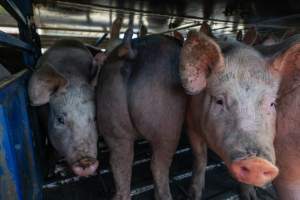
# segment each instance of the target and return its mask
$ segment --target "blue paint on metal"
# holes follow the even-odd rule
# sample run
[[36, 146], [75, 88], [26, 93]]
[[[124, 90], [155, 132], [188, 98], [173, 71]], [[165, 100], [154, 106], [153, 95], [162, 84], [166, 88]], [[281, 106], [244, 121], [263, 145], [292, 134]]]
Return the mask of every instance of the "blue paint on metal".
[[[42, 174], [35, 157], [35, 144], [28, 115], [28, 109], [27, 82], [29, 73], [24, 71], [12, 76], [11, 80], [4, 82], [0, 82], [0, 200], [12, 199], [17, 200], [37, 200], [42, 199]], [[19, 28], [19, 39], [0, 31], [0, 44], [14, 47], [23, 50], [24, 63], [26, 67], [33, 68], [40, 54], [40, 41], [33, 20], [32, 0], [2, 0], [0, 2], [3, 7], [17, 20]]]
[[14, 199], [21, 200], [42, 199], [42, 183], [41, 172], [35, 158], [34, 140], [33, 140], [28, 113], [29, 106], [28, 101], [27, 91], [26, 87], [29, 73], [24, 71], [14, 76], [13, 80], [9, 81], [2, 85], [0, 83], [0, 167], [2, 172], [0, 175], [0, 199]]
[[27, 16], [31, 16], [33, 15], [32, 0], [13, 0], [15, 3], [20, 9], [23, 14], [23, 15]]
[[0, 175], [1, 177], [4, 173], [2, 168], [1, 167], [0, 165]]
[[14, 47], [28, 51], [29, 51], [33, 52], [34, 50], [32, 46], [28, 44], [13, 36], [9, 35], [2, 31], [0, 31], [0, 42], [1, 44], [5, 44], [5, 45]]

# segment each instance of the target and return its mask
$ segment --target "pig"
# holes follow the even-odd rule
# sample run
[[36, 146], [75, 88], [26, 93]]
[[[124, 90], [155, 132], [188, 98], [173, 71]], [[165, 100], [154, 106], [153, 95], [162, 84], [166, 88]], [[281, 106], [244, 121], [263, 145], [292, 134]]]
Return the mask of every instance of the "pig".
[[28, 84], [28, 92], [31, 105], [38, 106], [49, 104], [48, 119], [48, 133], [51, 143], [61, 156], [65, 157], [73, 172], [79, 176], [87, 176], [93, 174], [96, 170], [98, 166], [97, 155], [97, 142], [98, 134], [96, 126], [95, 92], [94, 91], [95, 82], [99, 73], [98, 66], [93, 62], [93, 58], [89, 50], [81, 42], [74, 40], [60, 40], [48, 49], [42, 57], [38, 61], [36, 68], [37, 69], [32, 75]]
[[179, 63], [179, 55], [181, 46], [179, 40], [170, 37], [157, 35], [147, 36], [130, 41], [133, 33], [130, 28], [125, 34], [122, 45], [118, 47], [110, 54], [102, 67], [96, 91], [97, 101], [97, 118], [98, 130], [103, 136], [110, 150], [110, 163], [115, 182], [116, 192], [113, 198], [115, 200], [126, 200], [130, 199], [130, 187], [133, 157], [134, 151], [134, 141], [138, 138], [143, 137], [152, 145], [152, 152], [151, 169], [153, 176], [155, 188], [155, 199], [160, 200], [172, 200], [169, 185], [169, 168], [179, 140], [185, 113], [186, 96], [180, 82], [178, 67]]
[[275, 67], [280, 69], [281, 65], [285, 65], [282, 75], [282, 79], [280, 85], [280, 89], [278, 95], [279, 97], [277, 105], [277, 131], [274, 144], [275, 144], [275, 149], [277, 160], [277, 164], [280, 170], [279, 176], [275, 179], [274, 184], [278, 194], [279, 199], [288, 200], [293, 200], [300, 199], [300, 173], [299, 169], [300, 161], [300, 151], [299, 146], [300, 142], [300, 138], [298, 134], [300, 134], [300, 109], [299, 105], [300, 99], [299, 82], [300, 72], [300, 35], [295, 35], [280, 43], [267, 46], [262, 45], [256, 47], [263, 55], [271, 59], [281, 51], [282, 61], [274, 63]]
[[[296, 43], [288, 42], [283, 45], [273, 49], [272, 56], [263, 54], [252, 47], [236, 42], [231, 41], [218, 43], [198, 33], [191, 33], [183, 47], [181, 55], [181, 75], [183, 84], [190, 96], [187, 105], [187, 124], [189, 137], [195, 156], [195, 164], [192, 183], [190, 191], [193, 199], [200, 199], [203, 186], [206, 161], [206, 145], [215, 151], [224, 161], [235, 178], [240, 182], [251, 185], [261, 186], [273, 180], [278, 175], [278, 169], [275, 165], [275, 153], [273, 143], [276, 131], [276, 111], [275, 107], [278, 89], [285, 71], [289, 68], [288, 63], [294, 63], [299, 62], [294, 55], [300, 50]], [[255, 193], [245, 186], [246, 190], [242, 195], [244, 199], [255, 199]]]
[[[193, 199], [201, 199], [204, 180], [206, 161], [206, 150], [207, 146], [216, 152], [222, 159], [234, 177], [239, 181], [246, 184], [258, 186], [262, 186], [271, 181], [278, 175], [278, 169], [275, 165], [275, 153], [273, 143], [275, 135], [275, 131], [276, 113], [275, 106], [280, 80], [279, 74], [274, 66], [269, 63], [270, 61], [253, 48], [239, 42], [227, 41], [216, 42], [201, 33], [194, 33], [189, 34], [181, 52], [181, 58], [180, 71], [182, 82], [184, 87], [190, 95], [187, 105], [187, 123], [188, 133], [193, 151], [195, 156], [195, 164], [190, 192]], [[280, 54], [272, 59], [273, 62], [278, 62], [281, 58]], [[248, 199], [252, 198], [250, 193]]]

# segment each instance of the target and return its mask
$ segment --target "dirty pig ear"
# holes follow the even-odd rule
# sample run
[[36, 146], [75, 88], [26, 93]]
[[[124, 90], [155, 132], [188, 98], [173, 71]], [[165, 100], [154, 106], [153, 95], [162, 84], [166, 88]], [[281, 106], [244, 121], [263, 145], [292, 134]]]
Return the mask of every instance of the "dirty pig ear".
[[105, 61], [107, 57], [107, 54], [103, 52], [99, 52], [94, 56], [93, 60], [90, 73], [90, 83], [94, 88], [97, 84], [101, 68], [104, 64]]
[[242, 42], [246, 44], [251, 46], [255, 44], [258, 38], [258, 34], [255, 28], [253, 27], [251, 27], [245, 34], [243, 39]]
[[182, 44], [184, 42], [184, 38], [181, 33], [175, 30], [173, 33], [174, 37], [175, 38], [181, 42]]
[[131, 42], [133, 35], [133, 30], [132, 28], [128, 28], [125, 33], [124, 36], [122, 43], [119, 49], [118, 50], [118, 56], [121, 57], [129, 59], [134, 59], [137, 54], [136, 50], [132, 48]]
[[197, 94], [206, 87], [206, 79], [211, 71], [217, 71], [221, 70], [224, 66], [224, 59], [219, 46], [210, 38], [204, 34], [192, 31], [188, 35], [186, 41], [184, 42], [180, 57], [180, 75], [183, 86], [188, 94]]
[[[291, 38], [291, 40], [288, 40], [279, 45], [285, 48], [280, 48], [273, 59], [271, 59], [271, 69], [282, 74], [290, 71], [297, 68], [299, 71], [300, 67], [300, 37], [296, 38]], [[293, 39], [297, 39], [295, 41], [291, 42]], [[283, 44], [286, 43], [288, 44]]]
[[28, 91], [30, 102], [33, 106], [37, 106], [42, 105], [48, 103], [51, 95], [63, 88], [68, 84], [68, 81], [64, 78], [65, 77], [61, 74], [53, 67], [49, 64], [47, 63], [43, 65], [38, 69], [38, 70], [33, 73], [29, 81], [28, 87]]
[[236, 36], [236, 40], [241, 42], [242, 40], [243, 42], [243, 34], [242, 30], [239, 30]]
[[273, 45], [277, 43], [278, 43], [279, 39], [277, 38], [276, 37], [273, 33], [269, 34], [268, 34], [261, 43], [262, 45], [267, 46]]
[[207, 21], [204, 21], [201, 26], [200, 31], [201, 32], [205, 34], [210, 37], [215, 38], [213, 34], [210, 26]]

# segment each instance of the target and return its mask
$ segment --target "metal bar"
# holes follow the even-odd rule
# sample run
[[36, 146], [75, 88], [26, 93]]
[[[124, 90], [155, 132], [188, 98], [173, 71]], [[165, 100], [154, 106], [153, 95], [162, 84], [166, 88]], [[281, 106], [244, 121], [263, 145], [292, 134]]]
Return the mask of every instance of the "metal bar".
[[80, 3], [72, 3], [64, 1], [57, 1], [57, 2], [60, 6], [64, 6], [64, 7], [81, 9], [81, 10], [85, 9], [97, 11], [98, 10], [111, 11], [113, 10], [117, 12], [121, 12], [129, 14], [134, 13], [142, 14], [145, 16], [157, 16], [169, 18], [171, 17], [184, 19], [197, 20], [205, 20], [209, 21], [222, 22], [235, 24], [239, 24], [239, 22], [232, 21], [228, 20], [224, 20], [212, 18], [207, 19], [203, 17], [191, 16], [180, 16], [169, 13], [167, 14], [161, 14], [154, 12], [147, 11], [134, 9], [125, 8], [121, 8], [112, 6], [108, 6], [96, 4], [88, 3], [90, 4]]
[[202, 25], [202, 23], [196, 22], [198, 23], [194, 23], [190, 25], [181, 26], [179, 27], [170, 29], [166, 31], [160, 32], [160, 34], [164, 34], [176, 31], [183, 30], [191, 28], [198, 27]]
[[13, 0], [1, 0], [0, 2], [3, 7], [19, 22], [17, 23], [21, 23], [26, 26], [27, 22], [26, 18], [20, 10], [18, 6], [15, 4]]
[[108, 34], [109, 33], [105, 33], [103, 36], [98, 38], [95, 44], [95, 46], [99, 46], [106, 38]]
[[26, 43], [19, 39], [9, 35], [2, 31], [0, 31], [0, 42], [1, 44], [5, 44], [5, 45], [14, 47], [31, 52], [33, 52], [33, 50], [32, 46]]
[[269, 19], [262, 21], [258, 22], [261, 24], [267, 24], [271, 23], [274, 24], [277, 20], [277, 22], [280, 21], [284, 20], [295, 19], [300, 18], [300, 14], [293, 14], [295, 15], [290, 15], [282, 17], [275, 18]]
[[295, 27], [296, 29], [296, 26], [286, 26], [282, 25], [268, 24], [263, 24], [257, 23], [259, 24], [248, 24], [247, 27], [251, 27], [251, 26], [263, 28], [267, 28], [282, 29], [286, 29], [293, 28]]
[[[202, 23], [194, 23], [194, 24], [186, 26], [181, 26], [176, 28], [170, 29], [166, 31], [159, 33], [162, 34], [168, 33], [181, 30], [185, 30], [186, 29], [198, 27], [202, 25]], [[222, 29], [233, 28], [229, 26], [226, 26], [221, 28], [212, 29], [212, 31], [220, 30]]]
[[[78, 32], [95, 33], [106, 33], [106, 31], [104, 30], [98, 30], [90, 29], [78, 28], [60, 27], [56, 27], [46, 26], [48, 27], [41, 26], [37, 26], [37, 31], [40, 32], [40, 35], [48, 35], [41, 32], [44, 31], [63, 31]], [[3, 29], [7, 28], [11, 28], [14, 30], [10, 33], [12, 33], [16, 34], [17, 32], [18, 27], [17, 26], [9, 25], [1, 25], [0, 23], [0, 30]]]

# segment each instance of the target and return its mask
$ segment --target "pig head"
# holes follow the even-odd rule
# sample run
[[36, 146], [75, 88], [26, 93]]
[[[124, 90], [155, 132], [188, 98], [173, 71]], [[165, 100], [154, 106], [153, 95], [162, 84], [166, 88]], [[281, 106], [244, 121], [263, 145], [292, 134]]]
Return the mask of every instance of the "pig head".
[[29, 82], [28, 90], [31, 103], [34, 106], [49, 104], [48, 119], [48, 133], [51, 142], [60, 155], [64, 156], [71, 167], [74, 173], [80, 176], [85, 176], [93, 174], [98, 167], [97, 154], [97, 132], [95, 118], [95, 102], [94, 87], [91, 83], [95, 82], [94, 80], [98, 74], [97, 66], [93, 66], [93, 57], [85, 46], [78, 41], [68, 40], [62, 40], [57, 43], [48, 50], [40, 59], [37, 65], [37, 69], [33, 74]]
[[191, 32], [184, 44], [181, 54], [180, 74], [183, 85], [187, 93], [191, 95], [189, 102], [187, 116], [189, 125], [189, 129], [200, 134], [203, 139], [224, 161], [235, 178], [244, 183], [258, 186], [262, 186], [271, 181], [278, 175], [278, 169], [275, 165], [275, 153], [273, 144], [276, 130], [276, 109], [275, 109], [277, 94], [279, 88], [280, 76], [289, 64], [283, 60], [287, 58], [293, 58], [293, 47], [289, 48], [284, 52], [280, 52], [271, 58], [264, 56], [252, 47], [246, 46], [238, 42], [229, 42], [217, 43], [203, 34], [195, 32]]

